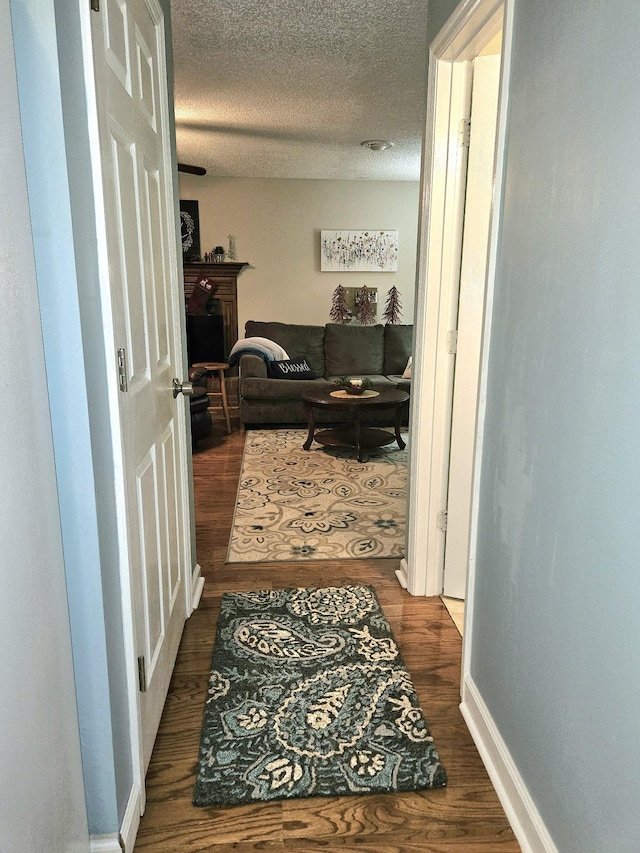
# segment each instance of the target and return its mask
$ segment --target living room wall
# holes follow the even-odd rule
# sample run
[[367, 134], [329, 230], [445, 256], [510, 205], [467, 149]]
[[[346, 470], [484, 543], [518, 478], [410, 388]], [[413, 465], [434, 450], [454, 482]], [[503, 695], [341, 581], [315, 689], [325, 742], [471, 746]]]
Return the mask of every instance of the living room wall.
[[[388, 290], [393, 284], [400, 290], [403, 308], [402, 322], [409, 323], [413, 318], [419, 190], [419, 182], [388, 182], [197, 177], [181, 173], [180, 178], [180, 198], [199, 201], [201, 252], [210, 251], [218, 244], [228, 248], [228, 234], [235, 236], [238, 260], [250, 263], [238, 280], [239, 333], [242, 338], [246, 320], [257, 320], [320, 324], [328, 323], [332, 293], [338, 284], [348, 287], [378, 287], [378, 320], [382, 313]], [[396, 273], [320, 272], [320, 231], [324, 229], [396, 229], [399, 233], [399, 252], [398, 269]]]

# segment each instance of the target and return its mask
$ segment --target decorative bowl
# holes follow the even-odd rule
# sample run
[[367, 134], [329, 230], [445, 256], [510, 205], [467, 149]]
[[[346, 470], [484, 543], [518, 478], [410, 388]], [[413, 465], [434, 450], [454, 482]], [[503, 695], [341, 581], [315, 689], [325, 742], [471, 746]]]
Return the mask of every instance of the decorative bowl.
[[336, 380], [336, 384], [339, 389], [343, 390], [350, 395], [360, 395], [371, 386], [371, 384], [367, 377], [354, 379], [344, 376]]

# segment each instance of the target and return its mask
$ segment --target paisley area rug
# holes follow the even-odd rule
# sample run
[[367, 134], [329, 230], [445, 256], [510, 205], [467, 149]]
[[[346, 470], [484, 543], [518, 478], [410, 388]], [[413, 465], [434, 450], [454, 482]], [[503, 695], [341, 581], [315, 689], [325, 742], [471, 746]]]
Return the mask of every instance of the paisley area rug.
[[359, 464], [352, 449], [325, 448], [315, 443], [308, 452], [302, 447], [307, 435], [307, 430], [278, 429], [247, 432], [235, 513], [226, 562], [254, 562], [300, 560], [316, 560], [404, 556], [408, 450], [400, 450], [396, 444], [372, 450], [368, 461]]
[[346, 586], [321, 589], [309, 588], [233, 593], [223, 595], [203, 722], [198, 770], [193, 801], [195, 806], [219, 806], [311, 796], [334, 796], [419, 790], [446, 786], [446, 775], [418, 702], [417, 695], [371, 586]]

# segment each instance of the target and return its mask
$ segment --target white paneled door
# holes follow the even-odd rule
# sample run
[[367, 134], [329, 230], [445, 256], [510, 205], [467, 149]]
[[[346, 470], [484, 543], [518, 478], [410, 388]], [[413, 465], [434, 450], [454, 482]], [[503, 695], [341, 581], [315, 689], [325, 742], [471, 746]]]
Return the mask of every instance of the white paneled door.
[[99, 10], [91, 13], [104, 208], [105, 242], [113, 332], [113, 360], [121, 359], [118, 394], [119, 421], [113, 427], [119, 432], [124, 506], [120, 507], [120, 528], [125, 548], [129, 590], [123, 589], [123, 596], [132, 596], [131, 666], [139, 669], [139, 691], [133, 707], [138, 716], [138, 750], [142, 774], [147, 769], [186, 615], [190, 567], [189, 510], [184, 398], [172, 394], [172, 378], [182, 376], [183, 365], [176, 242], [166, 75], [166, 55], [163, 11], [156, 0], [100, 0]]

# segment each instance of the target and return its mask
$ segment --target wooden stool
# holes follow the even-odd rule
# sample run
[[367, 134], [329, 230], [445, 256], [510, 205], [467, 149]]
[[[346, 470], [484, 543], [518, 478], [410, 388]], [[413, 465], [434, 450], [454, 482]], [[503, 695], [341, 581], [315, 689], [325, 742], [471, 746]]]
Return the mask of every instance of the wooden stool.
[[228, 363], [218, 362], [198, 362], [190, 366], [193, 368], [203, 368], [211, 372], [217, 372], [219, 377], [221, 394], [222, 401], [222, 405], [226, 421], [227, 433], [231, 434], [231, 427], [226, 389], [225, 370], [229, 367]]

